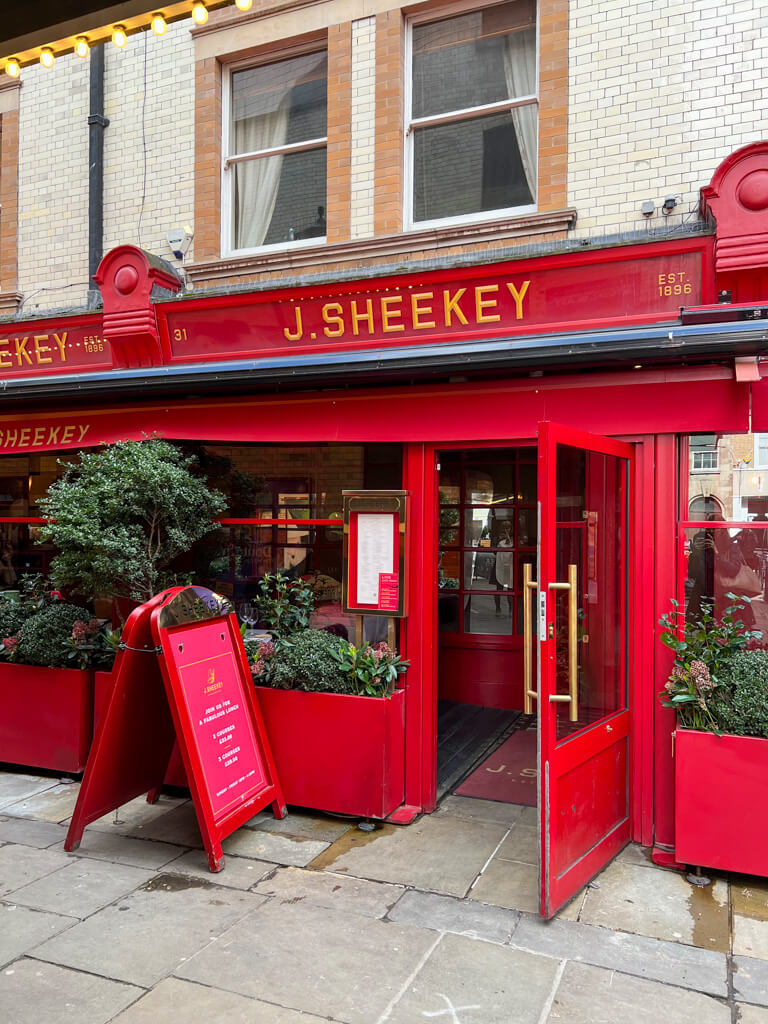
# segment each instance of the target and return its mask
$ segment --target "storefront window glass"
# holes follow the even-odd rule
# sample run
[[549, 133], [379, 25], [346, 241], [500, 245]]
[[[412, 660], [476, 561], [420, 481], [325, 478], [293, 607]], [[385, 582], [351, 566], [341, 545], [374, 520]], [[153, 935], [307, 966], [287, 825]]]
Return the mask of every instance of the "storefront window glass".
[[738, 615], [748, 628], [762, 631], [763, 639], [758, 646], [768, 647], [768, 444], [768, 435], [745, 432], [734, 434], [701, 433], [689, 435], [681, 440], [682, 479], [687, 485], [681, 496], [681, 532], [682, 600], [687, 622], [699, 621], [704, 607], [711, 606], [717, 619], [735, 602], [728, 594], [747, 597]]
[[[258, 580], [266, 573], [281, 572], [308, 580], [315, 593], [316, 610], [313, 626], [334, 626], [353, 635], [354, 622], [341, 614], [343, 516], [342, 489], [398, 489], [402, 487], [402, 450], [400, 445], [299, 445], [207, 444], [203, 442], [175, 442], [197, 458], [199, 469], [211, 486], [223, 492], [229, 501], [222, 526], [206, 536], [172, 568], [231, 598], [241, 619], [254, 626], [258, 623], [255, 602]], [[47, 571], [55, 552], [52, 546], [35, 543], [41, 526], [32, 521], [40, 516], [39, 501], [53, 481], [64, 472], [60, 462], [77, 462], [77, 452], [0, 457], [0, 589], [13, 589], [23, 573]]]

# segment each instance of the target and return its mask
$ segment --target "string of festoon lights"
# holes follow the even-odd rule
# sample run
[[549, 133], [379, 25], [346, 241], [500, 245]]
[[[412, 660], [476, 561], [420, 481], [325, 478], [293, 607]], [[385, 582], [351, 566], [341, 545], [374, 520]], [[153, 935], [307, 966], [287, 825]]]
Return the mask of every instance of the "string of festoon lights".
[[[148, 23], [132, 25], [130, 29], [119, 23], [99, 32], [100, 36], [111, 36], [111, 42], [117, 49], [122, 49], [127, 45], [130, 33], [150, 29], [157, 36], [162, 37], [168, 30], [169, 21], [165, 13], [161, 10], [148, 15]], [[194, 0], [184, 13], [174, 13], [172, 20], [176, 21], [188, 15], [198, 27], [207, 23], [210, 8], [223, 6], [222, 0], [208, 0], [207, 6], [204, 0]], [[87, 34], [77, 35], [74, 40], [74, 45], [70, 42], [62, 48], [58, 55], [71, 52], [84, 59], [88, 57], [93, 40], [93, 32], [90, 38]], [[3, 71], [12, 78], [19, 78], [22, 68], [22, 60], [18, 57], [14, 56], [6, 59]], [[39, 55], [39, 64], [48, 69], [53, 67], [57, 56], [52, 46], [42, 46]], [[253, 0], [233, 0], [234, 5], [242, 12], [247, 12], [252, 8]], [[104, 41], [100, 37], [96, 42]], [[174, 5], [177, 12], [179, 5]]]

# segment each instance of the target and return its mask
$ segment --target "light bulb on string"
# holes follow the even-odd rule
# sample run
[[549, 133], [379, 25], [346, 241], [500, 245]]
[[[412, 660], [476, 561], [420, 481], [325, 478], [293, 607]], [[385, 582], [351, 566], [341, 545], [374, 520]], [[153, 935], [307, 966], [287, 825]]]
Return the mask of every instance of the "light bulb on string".
[[112, 43], [118, 48], [123, 48], [127, 43], [128, 39], [126, 31], [124, 26], [119, 24], [114, 26], [112, 32]]
[[40, 62], [42, 66], [48, 69], [53, 68], [55, 61], [54, 53], [50, 47], [43, 47], [40, 56]]
[[191, 13], [192, 17], [196, 24], [203, 25], [208, 19], [208, 12], [204, 4], [199, 0], [198, 0], [193, 4]]
[[78, 36], [75, 41], [74, 53], [81, 58], [87, 57], [90, 49], [90, 45], [86, 36]]
[[151, 28], [154, 34], [161, 36], [166, 33], [168, 25], [162, 13], [156, 13], [152, 15], [151, 22]]

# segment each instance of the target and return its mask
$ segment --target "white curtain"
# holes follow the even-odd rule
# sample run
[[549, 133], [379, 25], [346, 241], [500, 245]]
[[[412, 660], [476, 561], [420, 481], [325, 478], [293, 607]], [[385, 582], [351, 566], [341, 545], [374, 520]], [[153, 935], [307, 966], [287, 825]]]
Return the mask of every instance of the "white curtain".
[[[237, 248], [248, 248], [261, 246], [264, 242], [274, 211], [280, 182], [283, 160], [281, 155], [252, 160], [234, 165], [236, 218], [235, 225], [235, 244]], [[284, 145], [286, 141], [291, 102], [291, 89], [287, 90], [276, 109], [261, 113], [257, 116], [236, 120], [234, 124], [234, 153], [254, 152]]]
[[[504, 52], [504, 70], [510, 98], [533, 95], [536, 91], [536, 29], [511, 32], [505, 39]], [[537, 142], [538, 128], [537, 105], [533, 104], [511, 110], [512, 117], [527, 183], [532, 196], [535, 201], [537, 180]]]

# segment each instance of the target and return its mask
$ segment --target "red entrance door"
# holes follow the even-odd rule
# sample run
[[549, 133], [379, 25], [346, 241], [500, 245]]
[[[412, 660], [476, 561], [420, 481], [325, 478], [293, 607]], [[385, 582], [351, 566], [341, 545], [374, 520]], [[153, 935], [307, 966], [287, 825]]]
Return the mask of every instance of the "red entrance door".
[[538, 448], [539, 546], [536, 628], [538, 637], [537, 684], [528, 699], [538, 694], [540, 802], [541, 915], [549, 919], [629, 841], [630, 714], [628, 706], [627, 657], [630, 522], [629, 505], [633, 458], [630, 445], [549, 423], [541, 423]]

